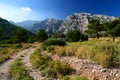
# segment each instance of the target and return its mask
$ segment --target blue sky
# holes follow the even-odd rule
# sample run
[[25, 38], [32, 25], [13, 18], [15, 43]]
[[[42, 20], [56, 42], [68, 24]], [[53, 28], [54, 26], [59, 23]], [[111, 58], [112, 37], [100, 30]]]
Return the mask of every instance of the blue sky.
[[17, 22], [27, 20], [42, 20], [48, 18], [55, 18], [64, 19], [68, 16], [73, 14], [77, 12], [78, 13], [84, 12], [88, 13], [97, 14], [103, 14], [117, 17], [120, 16], [120, 0], [0, 0], [0, 17], [5, 18], [3, 19], [11, 20]]

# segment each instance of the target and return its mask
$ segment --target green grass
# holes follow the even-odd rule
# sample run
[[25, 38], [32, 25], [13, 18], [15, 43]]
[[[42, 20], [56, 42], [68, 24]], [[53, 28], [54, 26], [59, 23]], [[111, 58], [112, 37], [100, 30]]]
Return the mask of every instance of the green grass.
[[11, 65], [9, 69], [9, 72], [11, 76], [11, 80], [32, 80], [27, 71], [25, 65], [24, 67], [24, 63], [23, 63], [18, 59], [16, 59]]

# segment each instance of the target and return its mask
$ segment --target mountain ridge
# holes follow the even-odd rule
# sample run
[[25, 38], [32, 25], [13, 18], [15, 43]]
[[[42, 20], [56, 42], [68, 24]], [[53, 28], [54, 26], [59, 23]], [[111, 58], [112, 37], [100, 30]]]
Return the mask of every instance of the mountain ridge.
[[[18, 25], [20, 26], [30, 31], [35, 32], [36, 32], [40, 29], [44, 29], [49, 33], [51, 34], [57, 32], [61, 32], [66, 33], [71, 30], [77, 29], [81, 31], [82, 32], [84, 32], [87, 28], [88, 25], [91, 20], [96, 19], [100, 20], [101, 24], [102, 23], [106, 21], [111, 21], [115, 19], [115, 17], [113, 16], [103, 15], [99, 14], [83, 13], [75, 13], [72, 15], [70, 15], [66, 17], [67, 18], [63, 20], [52, 18], [50, 20], [50, 18], [40, 21], [33, 23], [28, 24], [31, 25], [26, 27], [22, 25]], [[17, 25], [19, 24], [15, 24]]]

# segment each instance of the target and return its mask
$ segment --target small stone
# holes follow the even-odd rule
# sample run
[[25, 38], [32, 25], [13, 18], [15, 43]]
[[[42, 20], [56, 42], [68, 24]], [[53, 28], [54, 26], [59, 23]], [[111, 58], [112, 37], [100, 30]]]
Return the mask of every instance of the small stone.
[[106, 71], [105, 67], [104, 69], [101, 69], [100, 72], [106, 72]]
[[78, 63], [79, 61], [80, 60], [75, 60], [75, 63]]

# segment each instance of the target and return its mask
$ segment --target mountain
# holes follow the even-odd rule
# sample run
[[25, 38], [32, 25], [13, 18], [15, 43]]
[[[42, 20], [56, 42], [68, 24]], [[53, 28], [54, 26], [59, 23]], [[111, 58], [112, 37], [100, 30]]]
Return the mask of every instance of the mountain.
[[45, 20], [38, 22], [34, 24], [33, 25], [30, 30], [34, 32], [38, 31], [40, 29], [44, 29], [49, 33], [51, 34], [57, 32], [61, 24], [62, 24], [63, 20], [55, 19], [45, 19]]
[[91, 20], [96, 19], [100, 20], [101, 22], [102, 23], [106, 21], [111, 21], [115, 19], [115, 17], [111, 16], [97, 14], [85, 13], [74, 13], [74, 14], [67, 17], [66, 18], [65, 20], [53, 19], [47, 19], [40, 21], [25, 21], [17, 23], [11, 22], [10, 20], [10, 23], [20, 26], [26, 29], [35, 33], [40, 29], [44, 29], [50, 34], [57, 32], [61, 32], [66, 33], [71, 30], [77, 29], [81, 31], [82, 32], [84, 32], [87, 28], [88, 25]]
[[26, 20], [28, 21], [25, 21], [14, 23], [18, 26], [20, 26], [28, 30], [30, 30], [33, 25], [34, 24], [38, 22], [39, 21]]
[[[0, 36], [0, 41], [8, 41], [12, 40], [14, 36], [14, 32], [19, 28], [20, 28], [20, 27], [12, 24], [8, 21], [4, 19], [0, 18], [0, 26], [2, 29], [2, 33], [3, 31], [1, 38]], [[27, 35], [25, 36], [32, 37], [35, 35], [33, 33], [24, 29], [27, 33]]]
[[101, 15], [97, 14], [83, 13], [76, 13], [72, 15], [67, 17], [63, 22], [59, 28], [59, 32], [62, 32], [66, 33], [68, 31], [76, 29], [81, 30], [79, 31], [84, 32], [87, 28], [88, 25], [91, 20], [96, 19], [100, 20], [101, 24], [102, 23], [106, 21], [111, 21], [115, 19], [115, 17], [111, 16]]

